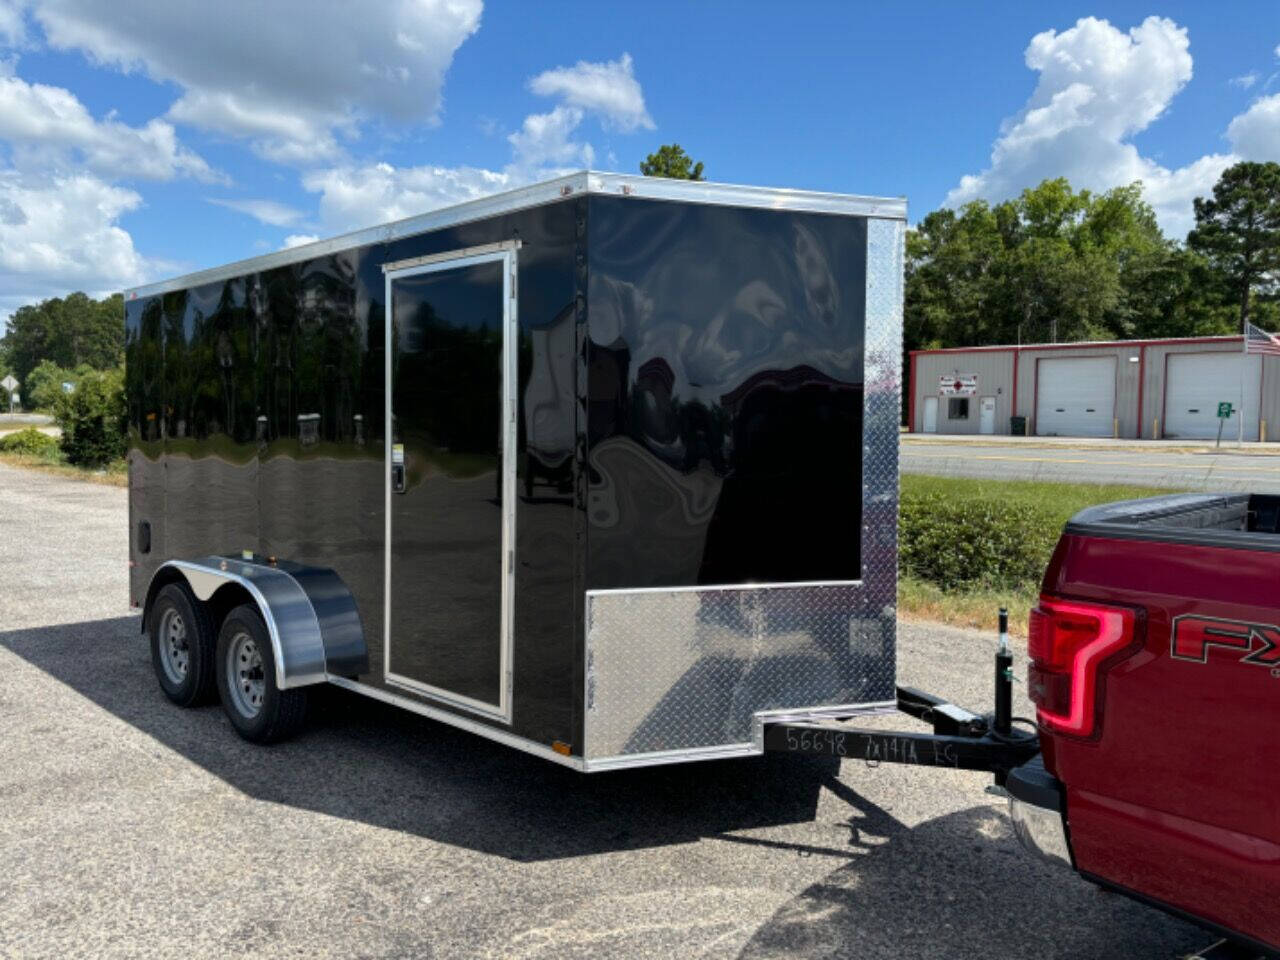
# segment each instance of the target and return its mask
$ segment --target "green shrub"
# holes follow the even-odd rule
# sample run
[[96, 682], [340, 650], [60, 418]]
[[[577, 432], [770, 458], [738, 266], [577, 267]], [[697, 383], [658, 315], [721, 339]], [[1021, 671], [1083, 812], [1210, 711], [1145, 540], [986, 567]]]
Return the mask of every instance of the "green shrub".
[[59, 451], [59, 440], [34, 428], [27, 428], [0, 437], [0, 452], [11, 453], [42, 457], [48, 459], [56, 459]]
[[1020, 588], [1038, 585], [1062, 530], [1062, 520], [1052, 509], [1023, 502], [1013, 502], [993, 496], [953, 497], [931, 492], [902, 497], [900, 527], [900, 563], [903, 573], [913, 575], [948, 590], [978, 586], [992, 588]]
[[62, 382], [75, 382], [78, 376], [49, 360], [42, 360], [27, 376], [23, 384], [22, 395], [23, 404], [29, 408], [44, 410], [52, 410], [63, 395]]
[[124, 456], [126, 445], [125, 423], [126, 413], [123, 389], [123, 370], [112, 370], [101, 372], [89, 372], [81, 376], [73, 393], [61, 395], [54, 406], [54, 416], [62, 430], [61, 449], [70, 463], [83, 466], [101, 466]]

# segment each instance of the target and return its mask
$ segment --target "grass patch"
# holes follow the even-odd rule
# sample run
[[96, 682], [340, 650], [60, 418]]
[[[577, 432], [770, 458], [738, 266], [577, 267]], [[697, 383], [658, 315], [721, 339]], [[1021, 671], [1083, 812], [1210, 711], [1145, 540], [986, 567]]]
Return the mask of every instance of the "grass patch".
[[994, 632], [998, 624], [998, 608], [1005, 607], [1009, 612], [1011, 633], [1018, 636], [1026, 636], [1028, 615], [1038, 598], [1038, 587], [1002, 588], [975, 587], [959, 591], [945, 591], [932, 583], [905, 574], [898, 583], [898, 611], [901, 619], [927, 621]]
[[1009, 608], [1012, 631], [1025, 636], [1027, 615], [1038, 594], [1040, 581], [1066, 521], [1083, 508], [1106, 502], [1171, 494], [1169, 489], [1115, 485], [1067, 484], [904, 475], [901, 484], [899, 612], [906, 618], [930, 620], [960, 626], [994, 629], [998, 607]]
[[56, 475], [89, 482], [119, 487], [128, 487], [128, 471], [127, 462], [123, 459], [113, 461], [101, 468], [87, 468], [68, 464], [59, 450], [57, 453], [42, 455], [0, 452], [0, 463], [10, 466], [37, 470]]

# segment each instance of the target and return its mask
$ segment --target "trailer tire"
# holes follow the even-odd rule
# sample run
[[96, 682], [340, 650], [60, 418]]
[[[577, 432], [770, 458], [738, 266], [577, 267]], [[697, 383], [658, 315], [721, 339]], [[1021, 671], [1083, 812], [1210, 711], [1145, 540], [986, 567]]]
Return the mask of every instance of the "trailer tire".
[[250, 741], [261, 744], [275, 743], [292, 737], [303, 727], [306, 717], [307, 689], [283, 689], [278, 688], [270, 635], [256, 606], [245, 604], [233, 609], [225, 618], [217, 639], [216, 662], [217, 690], [228, 718], [241, 736]]
[[157, 592], [148, 615], [148, 631], [153, 669], [165, 696], [173, 703], [184, 708], [213, 702], [216, 698], [214, 654], [216, 639], [213, 623], [205, 604], [197, 600], [184, 582], [175, 582], [166, 585]]

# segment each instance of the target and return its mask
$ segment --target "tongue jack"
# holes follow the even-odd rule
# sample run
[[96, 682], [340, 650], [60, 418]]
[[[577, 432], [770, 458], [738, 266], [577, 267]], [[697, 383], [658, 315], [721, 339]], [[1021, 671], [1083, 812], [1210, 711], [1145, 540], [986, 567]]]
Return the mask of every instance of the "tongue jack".
[[998, 736], [1007, 737], [1011, 735], [1012, 725], [1012, 667], [1013, 659], [1009, 641], [1007, 609], [1002, 607], [999, 611], [999, 639], [995, 662], [995, 712], [993, 724], [994, 731]]

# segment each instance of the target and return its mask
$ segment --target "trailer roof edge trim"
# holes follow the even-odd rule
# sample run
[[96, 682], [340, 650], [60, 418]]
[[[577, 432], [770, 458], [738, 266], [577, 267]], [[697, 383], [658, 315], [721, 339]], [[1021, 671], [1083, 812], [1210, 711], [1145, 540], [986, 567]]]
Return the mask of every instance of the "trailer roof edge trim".
[[611, 195], [721, 205], [861, 216], [905, 221], [908, 207], [905, 198], [889, 198], [648, 177], [615, 173], [583, 171], [383, 224], [125, 290], [127, 301], [280, 267], [360, 246], [394, 240], [549, 203], [579, 194]]

